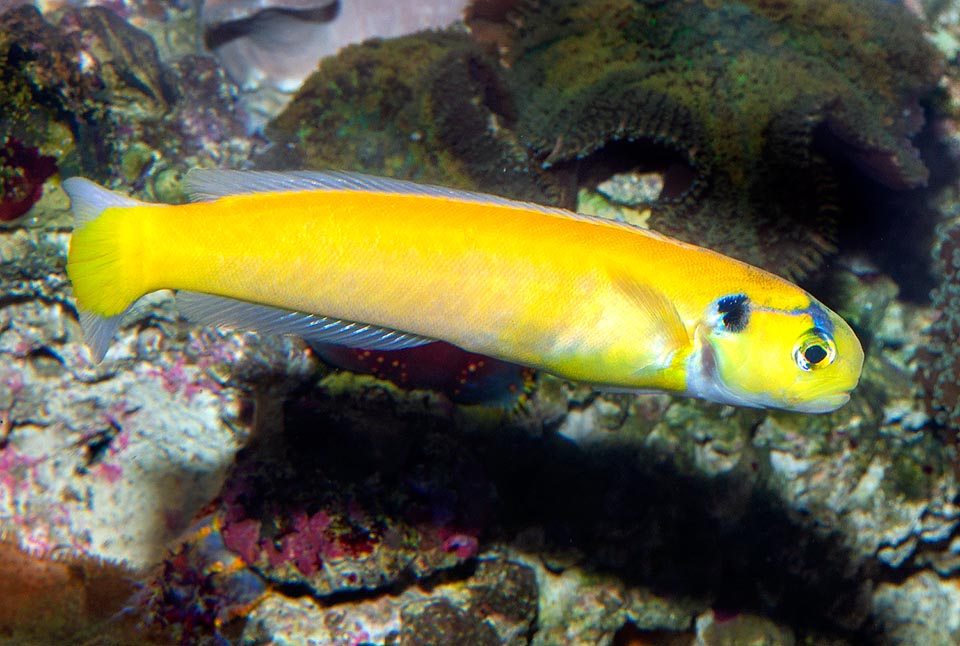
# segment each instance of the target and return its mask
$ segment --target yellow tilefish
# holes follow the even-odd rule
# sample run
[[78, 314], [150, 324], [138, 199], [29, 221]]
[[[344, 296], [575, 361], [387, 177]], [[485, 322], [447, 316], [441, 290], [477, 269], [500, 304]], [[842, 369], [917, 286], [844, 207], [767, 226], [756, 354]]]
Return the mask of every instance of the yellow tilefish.
[[180, 205], [148, 204], [108, 190], [80, 177], [63, 181], [76, 219], [67, 265], [85, 338], [96, 360], [104, 356], [123, 313], [142, 295], [161, 289], [175, 289], [178, 308], [189, 319], [207, 325], [240, 328], [374, 350], [407, 348], [439, 339], [468, 350], [607, 389], [687, 395], [726, 404], [820, 413], [843, 405], [858, 382], [863, 360], [861, 344], [847, 323], [804, 290], [775, 275], [717, 253], [629, 225], [493, 196], [343, 172], [275, 172], [195, 170], [184, 181], [194, 203]]

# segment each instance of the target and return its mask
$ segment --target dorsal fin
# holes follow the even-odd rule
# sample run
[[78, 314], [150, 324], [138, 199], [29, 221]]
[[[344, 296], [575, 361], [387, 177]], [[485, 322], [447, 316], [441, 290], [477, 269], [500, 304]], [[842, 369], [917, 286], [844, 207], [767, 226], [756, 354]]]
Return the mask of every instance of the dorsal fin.
[[546, 214], [625, 228], [658, 238], [665, 238], [662, 234], [626, 223], [590, 215], [579, 214], [565, 209], [475, 192], [390, 178], [379, 177], [346, 171], [243, 171], [216, 169], [193, 169], [186, 176], [184, 184], [191, 201], [198, 202], [245, 194], [308, 191], [352, 191], [404, 195], [414, 195], [537, 211]]
[[206, 201], [233, 195], [274, 192], [309, 191], [354, 191], [406, 195], [416, 195], [507, 206], [530, 208], [560, 215], [571, 215], [567, 210], [480, 193], [433, 185], [343, 171], [240, 171], [217, 169], [194, 169], [189, 172], [184, 182], [192, 201]]
[[96, 219], [105, 209], [113, 207], [127, 207], [144, 205], [145, 203], [127, 196], [110, 190], [82, 177], [72, 177], [63, 181], [61, 185], [70, 199], [70, 207], [75, 219], [75, 226], [79, 227]]

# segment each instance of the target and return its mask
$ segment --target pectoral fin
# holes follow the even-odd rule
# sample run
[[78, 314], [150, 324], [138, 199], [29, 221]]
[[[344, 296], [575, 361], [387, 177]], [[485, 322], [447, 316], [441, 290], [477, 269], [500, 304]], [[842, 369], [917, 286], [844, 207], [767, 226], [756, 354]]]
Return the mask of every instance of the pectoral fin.
[[638, 342], [646, 345], [650, 351], [650, 361], [647, 365], [640, 367], [640, 371], [662, 370], [669, 367], [680, 354], [679, 351], [689, 346], [691, 341], [683, 322], [675, 306], [668, 296], [652, 285], [639, 281], [625, 271], [611, 271], [611, 277], [614, 285], [632, 307], [637, 308], [636, 316], [631, 316], [631, 321], [636, 321]]

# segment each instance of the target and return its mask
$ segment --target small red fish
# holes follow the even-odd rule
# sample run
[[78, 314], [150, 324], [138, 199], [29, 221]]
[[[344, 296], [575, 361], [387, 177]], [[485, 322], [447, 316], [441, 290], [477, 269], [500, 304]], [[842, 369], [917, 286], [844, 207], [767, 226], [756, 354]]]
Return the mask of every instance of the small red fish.
[[443, 393], [455, 402], [463, 404], [512, 404], [529, 390], [533, 371], [514, 364], [465, 351], [456, 346], [443, 342], [436, 342], [401, 350], [366, 350], [330, 344], [315, 344], [314, 347], [321, 359], [337, 367], [387, 380], [405, 389], [427, 389]]

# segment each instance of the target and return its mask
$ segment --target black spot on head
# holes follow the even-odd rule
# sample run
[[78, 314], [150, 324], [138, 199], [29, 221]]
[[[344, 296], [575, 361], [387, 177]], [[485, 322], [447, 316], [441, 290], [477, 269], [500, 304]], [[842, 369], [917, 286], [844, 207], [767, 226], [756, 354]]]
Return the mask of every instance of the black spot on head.
[[736, 294], [720, 298], [717, 302], [717, 311], [720, 316], [720, 320], [724, 330], [731, 332], [740, 332], [744, 330], [749, 322], [750, 314], [749, 298], [743, 294]]

